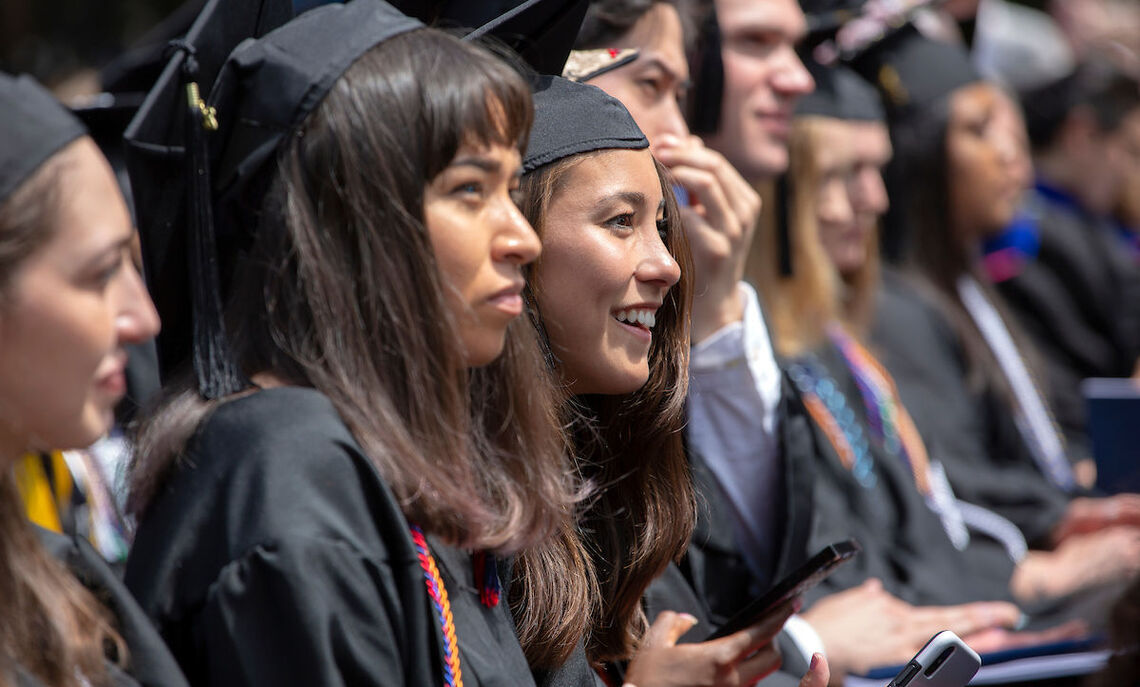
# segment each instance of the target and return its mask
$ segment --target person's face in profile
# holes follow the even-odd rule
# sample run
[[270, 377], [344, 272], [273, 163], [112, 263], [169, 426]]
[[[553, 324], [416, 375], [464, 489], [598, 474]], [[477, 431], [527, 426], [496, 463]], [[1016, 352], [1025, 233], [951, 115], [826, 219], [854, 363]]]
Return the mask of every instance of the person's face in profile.
[[130, 245], [134, 234], [130, 217], [108, 163], [91, 140], [84, 136], [57, 153], [47, 164], [54, 166], [54, 210], [48, 214], [50, 239], [19, 266], [0, 296], [0, 436], [6, 452], [77, 448], [89, 445], [111, 428], [114, 408], [125, 392], [126, 344], [141, 342], [154, 336], [159, 328], [158, 316], [131, 258]]
[[951, 221], [959, 240], [968, 245], [991, 233], [1004, 229], [1012, 220], [1022, 197], [1030, 181], [1031, 168], [1025, 127], [1016, 105], [999, 88], [987, 83], [975, 83], [958, 89], [951, 96], [946, 139]]
[[643, 386], [649, 378], [649, 354], [658, 312], [669, 290], [680, 280], [680, 269], [662, 237], [664, 205], [661, 183], [649, 150], [606, 150], [585, 155], [570, 168], [548, 205], [542, 224], [544, 254], [535, 267], [534, 291], [552, 349], [559, 362], [559, 372], [572, 394], [627, 394]]
[[724, 70], [724, 88], [719, 129], [706, 139], [706, 143], [723, 154], [746, 179], [755, 182], [782, 174], [788, 167], [788, 139], [796, 101], [814, 88], [814, 82], [796, 53], [795, 47], [807, 30], [803, 13], [795, 0], [716, 0], [716, 9], [722, 40], [722, 55]]
[[484, 366], [499, 356], [503, 348], [508, 325], [523, 312], [522, 290], [525, 284], [521, 268], [537, 258], [541, 250], [537, 236], [518, 208], [513, 197], [519, 185], [521, 157], [516, 147], [497, 144], [485, 147], [462, 146], [451, 163], [426, 186], [424, 198], [424, 216], [450, 312], [457, 327], [468, 367]]

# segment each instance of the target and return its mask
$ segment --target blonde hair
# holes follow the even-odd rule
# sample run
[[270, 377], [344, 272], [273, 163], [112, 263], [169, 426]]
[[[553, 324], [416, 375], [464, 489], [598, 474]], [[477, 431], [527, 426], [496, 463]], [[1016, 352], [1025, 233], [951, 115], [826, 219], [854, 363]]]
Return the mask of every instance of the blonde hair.
[[[746, 266], [746, 276], [758, 289], [773, 333], [775, 350], [782, 356], [795, 357], [817, 347], [825, 338], [828, 324], [840, 320], [859, 337], [866, 334], [873, 316], [875, 286], [878, 282], [880, 262], [877, 248], [877, 229], [869, 234], [866, 261], [855, 274], [844, 279], [828, 256], [820, 238], [817, 214], [817, 190], [822, 175], [818, 160], [823, 138], [821, 131], [833, 119], [807, 115], [794, 120], [789, 144], [788, 197], [779, 199], [773, 183], [760, 189], [765, 209]], [[786, 216], [789, 234], [792, 275], [780, 274], [778, 218], [782, 212]]]

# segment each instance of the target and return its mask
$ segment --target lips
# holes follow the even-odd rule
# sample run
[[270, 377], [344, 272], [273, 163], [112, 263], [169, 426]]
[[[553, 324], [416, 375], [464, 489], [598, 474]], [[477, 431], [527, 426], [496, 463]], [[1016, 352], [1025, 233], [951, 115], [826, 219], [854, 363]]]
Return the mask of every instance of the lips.
[[519, 281], [506, 288], [501, 290], [488, 298], [488, 302], [497, 310], [514, 318], [523, 312], [523, 302], [521, 293], [526, 283]]
[[101, 367], [106, 368], [96, 376], [95, 387], [109, 395], [121, 397], [126, 391], [125, 369], [127, 361], [126, 352], [118, 352]]

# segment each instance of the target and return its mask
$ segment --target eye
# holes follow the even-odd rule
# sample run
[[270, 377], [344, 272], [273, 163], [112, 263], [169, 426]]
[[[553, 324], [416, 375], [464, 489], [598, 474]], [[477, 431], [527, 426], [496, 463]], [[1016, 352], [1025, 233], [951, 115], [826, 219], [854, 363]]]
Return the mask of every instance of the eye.
[[126, 256], [118, 255], [115, 260], [104, 264], [92, 272], [89, 277], [89, 282], [95, 289], [100, 290], [104, 289], [120, 271], [126, 259]]
[[652, 77], [638, 79], [637, 83], [647, 94], [655, 96], [659, 94], [663, 89], [662, 81], [660, 79]]
[[483, 187], [481, 183], [473, 181], [460, 183], [453, 187], [450, 193], [454, 195], [479, 195], [483, 192]]
[[521, 209], [524, 201], [524, 195], [521, 188], [515, 187], [517, 188], [510, 189], [509, 192], [510, 197], [515, 206]]
[[619, 227], [624, 229], [628, 229], [634, 226], [634, 213], [623, 213], [606, 220], [605, 224], [610, 226]]

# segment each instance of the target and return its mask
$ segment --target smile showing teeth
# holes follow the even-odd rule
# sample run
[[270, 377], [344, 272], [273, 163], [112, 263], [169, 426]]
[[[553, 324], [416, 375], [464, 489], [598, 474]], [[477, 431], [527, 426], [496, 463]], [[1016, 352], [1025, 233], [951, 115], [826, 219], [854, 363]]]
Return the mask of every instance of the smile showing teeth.
[[653, 310], [641, 309], [630, 309], [618, 311], [613, 317], [619, 321], [637, 326], [639, 325], [651, 329], [655, 326], [655, 313]]

